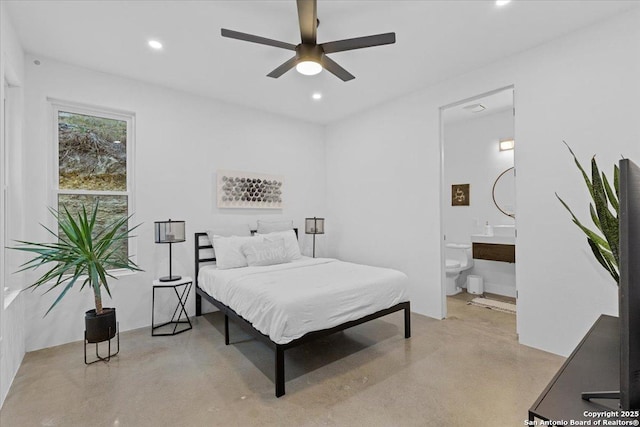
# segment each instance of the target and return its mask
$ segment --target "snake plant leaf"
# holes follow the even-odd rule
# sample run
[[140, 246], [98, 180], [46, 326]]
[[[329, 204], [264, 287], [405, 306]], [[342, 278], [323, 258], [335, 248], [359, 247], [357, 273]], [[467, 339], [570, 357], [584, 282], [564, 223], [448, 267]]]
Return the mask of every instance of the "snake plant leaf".
[[597, 261], [611, 276], [618, 284], [619, 280], [619, 168], [614, 164], [613, 190], [605, 173], [600, 172], [594, 155], [591, 160], [591, 180], [568, 144], [563, 141], [574, 159], [575, 163], [583, 177], [593, 203], [589, 203], [589, 211], [591, 219], [597, 230], [592, 230], [583, 225], [567, 204], [556, 194], [556, 196], [571, 216], [572, 222], [578, 226], [587, 237], [587, 241]]
[[[619, 206], [618, 197], [614, 194], [612, 189], [606, 176], [603, 172], [602, 175], [602, 179], [604, 188], [609, 202], [615, 211], [617, 217], [619, 214]], [[614, 171], [614, 181], [615, 179], [615, 169]]]
[[596, 212], [600, 221], [600, 229], [608, 243], [612, 253], [617, 262], [619, 262], [618, 253], [619, 242], [618, 219], [614, 217], [609, 208], [607, 196], [601, 176], [594, 156], [591, 161], [592, 171], [592, 185]]
[[617, 273], [612, 268], [611, 264], [605, 260], [600, 251], [600, 248], [590, 239], [586, 239], [596, 259], [609, 273], [617, 282]]
[[619, 200], [620, 195], [619, 186], [619, 178], [620, 172], [619, 174], [619, 169], [618, 165], [614, 165], [614, 187], [617, 199]]
[[592, 184], [587, 174], [579, 161], [571, 148], [566, 141], [562, 141], [566, 146], [573, 157], [575, 163], [582, 174], [583, 178], [591, 196], [592, 196], [593, 199], [593, 191]]
[[593, 222], [599, 230], [601, 227], [600, 222], [598, 218], [592, 203], [589, 204], [591, 218]]
[[587, 236], [589, 238], [594, 241], [597, 245], [607, 248], [609, 248], [609, 244], [605, 239], [601, 237], [595, 232], [589, 229], [583, 225], [575, 215], [567, 204], [556, 194], [556, 196], [562, 204], [572, 216], [572, 220]]

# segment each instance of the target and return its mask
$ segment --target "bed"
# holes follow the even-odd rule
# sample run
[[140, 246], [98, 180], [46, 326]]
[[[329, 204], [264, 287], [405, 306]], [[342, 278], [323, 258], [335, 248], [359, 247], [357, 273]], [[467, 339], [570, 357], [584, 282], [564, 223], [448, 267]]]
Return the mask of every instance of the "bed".
[[216, 260], [212, 253], [212, 245], [206, 233], [198, 232], [195, 237], [196, 316], [202, 315], [202, 298], [219, 309], [224, 315], [225, 345], [229, 344], [229, 318], [253, 336], [275, 350], [275, 396], [280, 397], [285, 394], [285, 376], [284, 351], [308, 342], [398, 311], [404, 310], [405, 339], [410, 337], [410, 306], [406, 288], [407, 276], [395, 270], [360, 265], [327, 258], [302, 258], [282, 264], [257, 267], [252, 266], [222, 270], [211, 264]]

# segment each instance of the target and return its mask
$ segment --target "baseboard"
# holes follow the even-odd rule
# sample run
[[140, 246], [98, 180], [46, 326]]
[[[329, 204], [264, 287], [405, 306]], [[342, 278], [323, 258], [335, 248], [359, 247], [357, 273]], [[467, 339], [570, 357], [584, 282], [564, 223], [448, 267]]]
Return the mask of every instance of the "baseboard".
[[484, 282], [484, 292], [489, 293], [515, 298], [516, 298], [516, 289], [511, 286], [493, 283]]

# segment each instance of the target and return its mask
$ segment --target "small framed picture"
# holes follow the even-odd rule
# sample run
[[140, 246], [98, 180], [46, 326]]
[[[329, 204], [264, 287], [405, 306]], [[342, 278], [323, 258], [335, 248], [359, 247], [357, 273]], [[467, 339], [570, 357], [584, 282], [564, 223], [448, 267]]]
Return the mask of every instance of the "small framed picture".
[[451, 206], [469, 206], [470, 202], [470, 184], [452, 184], [452, 191], [451, 195], [452, 199]]

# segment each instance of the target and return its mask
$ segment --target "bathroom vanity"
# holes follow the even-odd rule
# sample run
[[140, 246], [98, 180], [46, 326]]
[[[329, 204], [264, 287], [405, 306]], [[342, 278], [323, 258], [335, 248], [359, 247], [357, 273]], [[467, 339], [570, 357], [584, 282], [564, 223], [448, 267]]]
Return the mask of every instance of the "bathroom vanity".
[[511, 263], [515, 263], [515, 236], [510, 236], [496, 235], [492, 236], [480, 235], [471, 235], [473, 258], [478, 259]]
[[494, 226], [495, 234], [490, 236], [485, 234], [479, 234], [471, 235], [472, 251], [472, 257], [474, 261], [474, 266], [470, 274], [481, 276], [484, 280], [484, 292], [507, 296], [515, 298], [517, 294], [516, 289], [515, 264], [516, 260], [515, 245], [515, 227], [511, 226]]
[[478, 243], [473, 242], [473, 258], [492, 261], [498, 261], [511, 263], [515, 263], [515, 245], [500, 244]]

